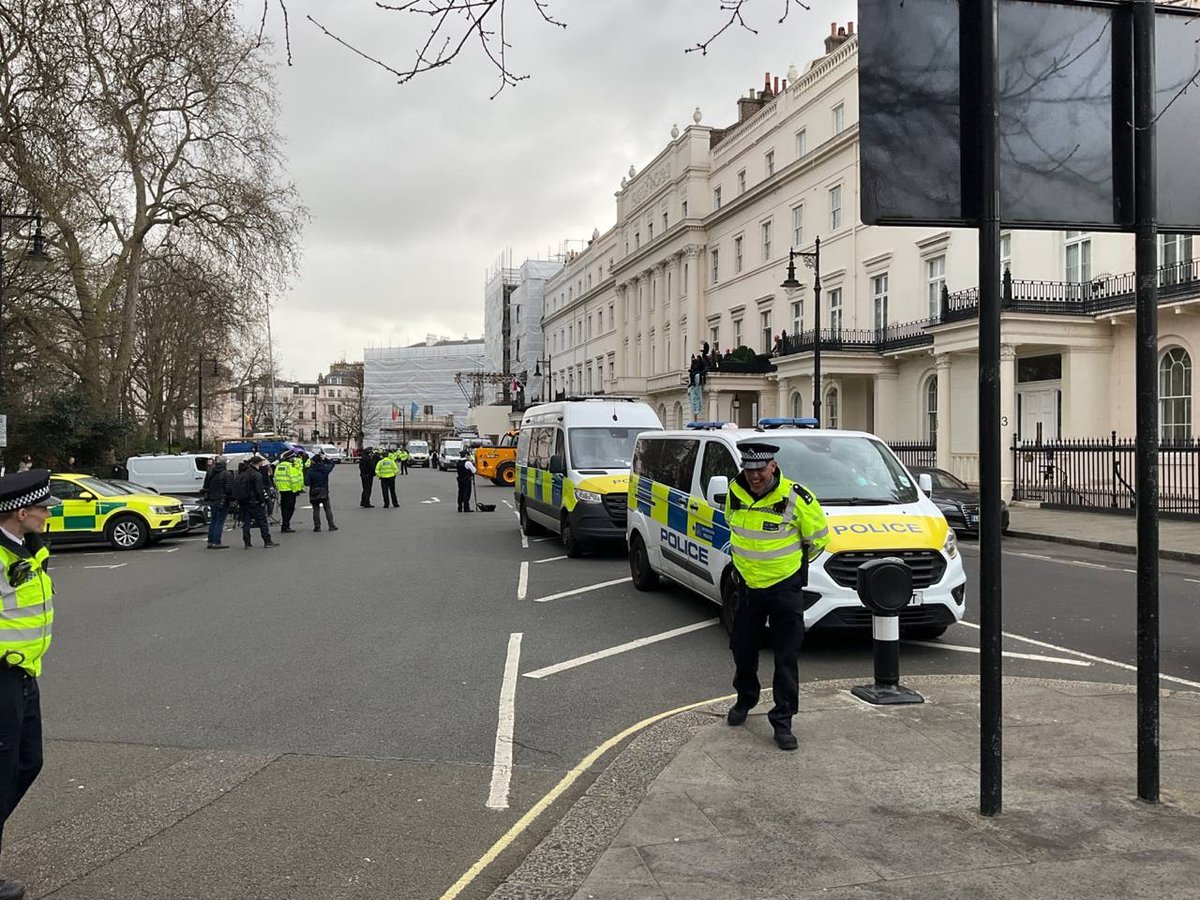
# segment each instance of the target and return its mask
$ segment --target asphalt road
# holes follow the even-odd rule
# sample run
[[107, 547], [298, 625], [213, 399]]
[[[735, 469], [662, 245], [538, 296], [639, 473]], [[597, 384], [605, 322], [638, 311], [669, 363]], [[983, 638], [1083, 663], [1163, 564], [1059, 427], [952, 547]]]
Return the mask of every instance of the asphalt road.
[[[623, 551], [566, 561], [556, 540], [522, 540], [507, 490], [481, 484], [478, 499], [497, 504], [495, 513], [456, 514], [454, 474], [417, 469], [398, 480], [401, 509], [359, 509], [357, 469], [346, 465], [333, 478], [338, 533], [311, 534], [310, 510], [298, 510], [299, 533], [279, 536], [281, 550], [240, 549], [205, 551], [203, 535], [134, 552], [64, 550], [54, 557], [59, 615], [42, 685], [48, 767], [6, 829], [5, 872], [31, 881], [31, 895], [61, 898], [438, 898], [587, 754], [626, 728], [661, 712], [730, 693], [731, 663], [714, 607], [678, 587], [644, 594], [632, 589]], [[1131, 666], [1134, 661], [1134, 558], [1014, 539], [1005, 543], [1005, 618], [1006, 640], [1005, 674], [1130, 683], [1134, 672], [1069, 650]], [[1181, 681], [1200, 684], [1200, 632], [1196, 607], [1200, 567], [1162, 563], [1163, 673]], [[977, 672], [976, 547], [966, 543], [969, 623], [952, 628], [936, 645], [905, 645], [902, 670], [916, 674]], [[870, 640], [816, 635], [806, 642], [803, 679], [870, 677]], [[462, 890], [461, 897], [485, 898], [588, 784], [586, 773]], [[584, 657], [691, 626], [691, 631], [588, 661]], [[511, 745], [511, 773], [495, 763]], [[511, 744], [504, 737], [511, 707]]]

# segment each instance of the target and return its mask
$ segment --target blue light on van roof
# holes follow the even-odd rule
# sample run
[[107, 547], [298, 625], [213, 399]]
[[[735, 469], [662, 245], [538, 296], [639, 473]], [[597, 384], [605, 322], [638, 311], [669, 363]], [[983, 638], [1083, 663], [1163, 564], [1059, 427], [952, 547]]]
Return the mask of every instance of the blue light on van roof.
[[689, 429], [702, 430], [714, 430], [722, 428], [726, 425], [726, 422], [720, 421], [697, 421], [686, 423], [685, 427]]
[[759, 427], [765, 429], [772, 429], [789, 427], [794, 428], [810, 428], [814, 429], [819, 427], [819, 423], [816, 418], [808, 417], [797, 418], [793, 417], [773, 417], [769, 418], [764, 418], [759, 421]]

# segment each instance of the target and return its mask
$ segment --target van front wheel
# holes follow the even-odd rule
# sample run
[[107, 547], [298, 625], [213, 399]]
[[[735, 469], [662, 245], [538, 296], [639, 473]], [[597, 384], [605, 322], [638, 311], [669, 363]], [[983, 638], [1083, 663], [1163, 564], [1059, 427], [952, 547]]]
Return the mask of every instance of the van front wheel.
[[583, 549], [579, 540], [574, 534], [570, 521], [569, 516], [564, 514], [561, 521], [561, 538], [565, 553], [570, 558], [577, 558], [582, 555]]
[[658, 587], [659, 577], [652, 569], [648, 556], [648, 550], [640, 534], [635, 532], [630, 542], [629, 560], [632, 582], [636, 589], [643, 591], [651, 591]]

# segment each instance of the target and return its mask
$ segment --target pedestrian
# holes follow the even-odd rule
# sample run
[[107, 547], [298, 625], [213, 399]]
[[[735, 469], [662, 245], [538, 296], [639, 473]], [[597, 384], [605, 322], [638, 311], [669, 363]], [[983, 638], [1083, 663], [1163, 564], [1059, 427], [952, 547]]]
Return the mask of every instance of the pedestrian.
[[371, 501], [376, 462], [374, 455], [373, 448], [367, 447], [360, 452], [359, 461], [359, 469], [362, 488], [360, 507], [365, 508], [373, 508]]
[[405, 445], [398, 450], [397, 455], [400, 466], [400, 473], [407, 476], [408, 473], [410, 455], [407, 450]]
[[395, 489], [395, 480], [399, 469], [395, 460], [391, 454], [383, 454], [376, 463], [375, 474], [380, 480], [384, 508], [394, 507], [398, 509], [398, 501]]
[[235, 482], [235, 496], [241, 506], [241, 512], [244, 546], [246, 550], [252, 548], [251, 533], [252, 525], [259, 528], [265, 547], [272, 548], [279, 546], [271, 537], [267, 520], [267, 491], [262, 472], [265, 461], [260, 457], [252, 457], [244, 470], [239, 473]]
[[326, 522], [329, 531], [337, 531], [338, 528], [334, 522], [331, 506], [329, 486], [329, 477], [336, 465], [334, 461], [327, 459], [322, 451], [318, 450], [312, 458], [308, 471], [310, 502], [312, 506], [314, 532], [321, 532], [320, 513], [323, 507]]
[[471, 452], [464, 448], [456, 464], [456, 472], [458, 491], [457, 501], [458, 505], [458, 512], [470, 512], [472, 490], [476, 471]]
[[[51, 642], [54, 588], [48, 572], [49, 551], [42, 536], [49, 516], [48, 508], [62, 502], [51, 495], [49, 469], [33, 469], [0, 478], [0, 594], [3, 598], [3, 614], [0, 618], [0, 838], [4, 825], [38, 775], [43, 765], [42, 723], [38, 679], [42, 669], [42, 659]], [[24, 884], [0, 877], [0, 900], [20, 900], [25, 894]]]
[[204, 498], [207, 502], [210, 514], [207, 549], [227, 549], [228, 545], [223, 543], [224, 526], [233, 494], [233, 475], [228, 470], [227, 461], [224, 456], [218, 455], [213, 458], [203, 484], [202, 490]]
[[271, 460], [266, 457], [261, 457], [257, 467], [261, 476], [266, 499], [265, 504], [265, 512], [268, 520], [273, 520], [277, 499], [277, 494], [273, 480], [273, 468]]
[[738, 698], [727, 714], [728, 725], [740, 726], [759, 701], [760, 685], [758, 677], [759, 645], [763, 628], [769, 618], [774, 658], [773, 707], [768, 713], [776, 744], [783, 750], [794, 750], [799, 746], [790, 726], [798, 707], [798, 655], [804, 634], [803, 591], [807, 578], [809, 561], [819, 554], [829, 542], [828, 525], [819, 501], [806, 487], [783, 476], [776, 461], [777, 445], [750, 441], [737, 444], [742, 456], [742, 471], [728, 487], [725, 516], [731, 532], [731, 554], [737, 573], [738, 602], [730, 644], [735, 662], [734, 686]]
[[292, 450], [286, 450], [275, 467], [273, 479], [279, 498], [282, 521], [280, 533], [292, 533], [291, 522], [295, 510], [297, 498], [304, 488], [305, 471], [302, 462]]
[[439, 469], [438, 454], [436, 449], [430, 451], [430, 469]]
[[25, 454], [19, 462], [18, 468], [18, 472], [26, 472], [32, 469], [32, 459], [29, 454]]

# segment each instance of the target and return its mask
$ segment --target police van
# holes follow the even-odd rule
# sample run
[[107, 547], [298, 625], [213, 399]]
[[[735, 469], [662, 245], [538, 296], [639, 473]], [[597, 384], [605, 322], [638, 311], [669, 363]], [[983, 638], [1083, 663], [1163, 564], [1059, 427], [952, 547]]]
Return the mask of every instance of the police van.
[[899, 621], [907, 636], [927, 639], [938, 636], [963, 616], [965, 605], [965, 574], [953, 531], [929, 495], [929, 485], [916, 482], [882, 439], [865, 432], [816, 429], [814, 419], [764, 419], [756, 429], [739, 429], [720, 423], [693, 423], [685, 430], [641, 435], [635, 447], [627, 499], [629, 556], [633, 584], [642, 591], [654, 590], [662, 575], [721, 605], [723, 623], [731, 630], [738, 579], [730, 555], [730, 531], [723, 511], [729, 484], [740, 473], [739, 441], [758, 440], [779, 446], [776, 458], [782, 475], [811, 489], [821, 504], [829, 521], [831, 542], [811, 564], [804, 596], [806, 627], [851, 629], [870, 628], [871, 615], [856, 596], [857, 567], [874, 558], [899, 557], [912, 568], [914, 592]]
[[631, 397], [595, 396], [533, 406], [524, 413], [517, 442], [515, 500], [523, 534], [533, 535], [543, 528], [561, 536], [565, 551], [569, 557], [576, 557], [591, 543], [625, 539], [628, 482], [635, 441], [642, 432], [663, 430], [660, 420], [650, 406]]

